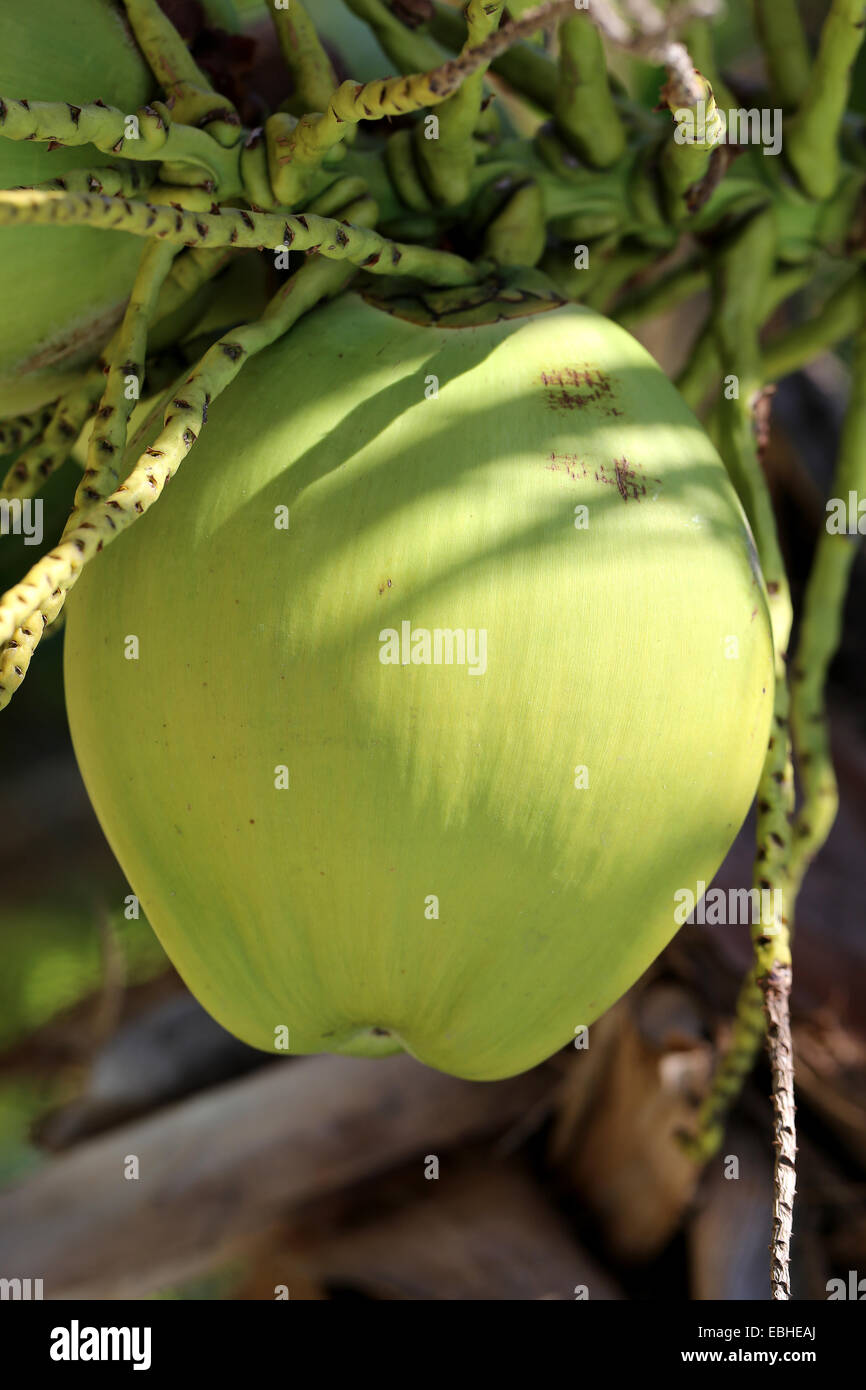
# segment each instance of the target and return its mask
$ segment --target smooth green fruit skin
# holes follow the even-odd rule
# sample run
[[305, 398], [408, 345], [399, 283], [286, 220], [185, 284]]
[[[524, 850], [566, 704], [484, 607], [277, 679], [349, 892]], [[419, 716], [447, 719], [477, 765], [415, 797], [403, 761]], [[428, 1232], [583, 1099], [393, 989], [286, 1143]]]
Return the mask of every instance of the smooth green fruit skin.
[[[57, 395], [57, 372], [72, 372], [96, 355], [118, 322], [133, 283], [142, 252], [140, 237], [81, 227], [24, 227], [0, 229], [0, 417], [24, 412]], [[125, 20], [123, 7], [112, 0], [2, 0], [2, 39], [0, 43], [0, 96], [46, 101], [92, 102], [98, 99], [131, 113], [157, 93], [157, 86]], [[78, 168], [100, 168], [119, 159], [89, 146], [49, 150], [46, 143], [13, 141], [0, 137], [0, 187], [9, 188], [46, 182]], [[215, 19], [231, 13], [227, 0], [220, 0]]]
[[[204, 432], [162, 501], [88, 568], [71, 598], [66, 645], [67, 708], [79, 764], [101, 824], [143, 908], [190, 989], [225, 1027], [255, 1046], [272, 1051], [279, 1026], [290, 1028], [290, 1051], [378, 1055], [402, 1047], [430, 1066], [470, 1079], [499, 1079], [536, 1065], [621, 997], [676, 932], [674, 892], [712, 879], [750, 806], [766, 749], [774, 688], [766, 599], [746, 521], [714, 448], [661, 370], [625, 330], [575, 305], [532, 317], [461, 330], [413, 325], [349, 295], [314, 313], [255, 361], [212, 407]], [[474, 677], [464, 665], [382, 665], [380, 634], [407, 619], [415, 629], [486, 629], [487, 673]], [[290, 530], [275, 528], [275, 507], [290, 507]], [[139, 637], [139, 659], [124, 659], [128, 636]], [[275, 788], [278, 767], [289, 768], [289, 789]], [[588, 507], [588, 528], [575, 527], [578, 506]]]

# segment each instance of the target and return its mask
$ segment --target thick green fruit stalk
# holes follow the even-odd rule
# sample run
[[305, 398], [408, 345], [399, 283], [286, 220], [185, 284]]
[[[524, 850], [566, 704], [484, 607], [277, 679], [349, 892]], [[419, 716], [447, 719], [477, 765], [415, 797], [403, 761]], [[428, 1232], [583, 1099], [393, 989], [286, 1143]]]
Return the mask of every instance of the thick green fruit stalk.
[[712, 879], [752, 800], [765, 752], [773, 697], [773, 662], [765, 596], [747, 525], [715, 450], [658, 366], [623, 329], [579, 306], [466, 328], [408, 322], [349, 294], [314, 314], [250, 365], [212, 409], [202, 436], [162, 502], [90, 567], [70, 599], [66, 654], [67, 705], [78, 760], [100, 821], [154, 928], [191, 989], [226, 1028], [264, 1050], [288, 1027], [291, 1051], [375, 1055], [403, 1047], [428, 1065], [471, 1079], [505, 1078], [544, 1059], [623, 995], [675, 932], [675, 892]]
[[340, 77], [347, 76], [361, 82], [369, 82], [393, 73], [396, 69], [384, 53], [370, 28], [349, 9], [344, 0], [316, 0], [306, 8], [331, 59], [336, 61]]

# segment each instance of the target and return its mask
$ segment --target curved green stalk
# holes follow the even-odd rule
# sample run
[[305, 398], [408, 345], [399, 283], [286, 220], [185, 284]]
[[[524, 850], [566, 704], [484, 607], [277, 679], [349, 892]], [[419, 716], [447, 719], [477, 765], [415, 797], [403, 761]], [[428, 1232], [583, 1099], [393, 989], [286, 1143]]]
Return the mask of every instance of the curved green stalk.
[[765, 347], [763, 355], [763, 374], [765, 382], [776, 381], [800, 369], [853, 334], [859, 325], [862, 311], [862, 287], [860, 275], [856, 275], [836, 289], [817, 313], [778, 336]]
[[799, 11], [798, 0], [753, 0], [756, 30], [764, 53], [773, 99], [785, 110], [797, 110], [808, 93], [811, 74], [811, 56]]
[[739, 104], [724, 81], [717, 65], [711, 19], [695, 19], [685, 28], [683, 38], [695, 66], [711, 85], [717, 104], [726, 111], [737, 108]]
[[654, 253], [642, 247], [631, 247], [627, 245], [618, 247], [617, 252], [602, 262], [598, 272], [592, 278], [582, 299], [586, 305], [606, 314], [611, 302], [617, 294], [634, 276], [644, 272], [653, 263]]
[[126, 158], [152, 161], [162, 157], [172, 129], [172, 118], [169, 109], [162, 102], [154, 102], [134, 113], [137, 132], [130, 137], [130, 114], [100, 102], [80, 105], [63, 102], [49, 102], [0, 98], [0, 134], [11, 140], [47, 142], [53, 147], [71, 147], [91, 144], [100, 151], [121, 154]]
[[546, 231], [542, 193], [538, 185], [531, 179], [513, 190], [499, 214], [489, 223], [485, 235], [483, 251], [485, 257], [500, 265], [523, 266], [535, 266], [541, 258], [546, 245]]
[[91, 417], [101, 392], [104, 381], [101, 366], [95, 366], [89, 370], [83, 381], [58, 399], [45, 426], [23, 451], [7, 473], [0, 490], [0, 496], [7, 499], [33, 496], [41, 484], [66, 461], [87, 420]]
[[[777, 660], [786, 661], [792, 613], [772, 504], [760, 464], [754, 430], [753, 409], [764, 382], [758, 333], [761, 321], [762, 299], [772, 278], [776, 244], [776, 224], [772, 210], [755, 216], [744, 229], [721, 250], [714, 263], [714, 300], [713, 321], [716, 328], [723, 371], [738, 383], [736, 396], [725, 400], [725, 433], [729, 442], [729, 460], [733, 478], [753, 531], [767, 587]], [[778, 674], [784, 676], [784, 666], [777, 667]]]
[[802, 802], [795, 821], [791, 863], [792, 889], [796, 893], [813, 858], [825, 842], [837, 813], [838, 798], [824, 704], [824, 688], [829, 665], [839, 645], [850, 572], [862, 538], [856, 527], [860, 502], [866, 500], [866, 289], [861, 275], [850, 289], [859, 307], [859, 324], [852, 375], [851, 393], [832, 490], [847, 512], [853, 497], [855, 506], [847, 528], [839, 534], [830, 528], [829, 516], [820, 534], [806, 589], [800, 637], [792, 673], [792, 730], [802, 790]]
[[157, 297], [170, 270], [178, 248], [166, 242], [151, 240], [145, 246], [134, 285], [119, 329], [103, 357], [107, 377], [89, 442], [85, 469], [74, 498], [72, 512], [83, 510], [113, 492], [119, 478], [117, 467], [126, 445], [128, 422], [143, 387], [149, 324], [157, 307]]
[[840, 171], [839, 137], [849, 97], [852, 69], [864, 37], [864, 0], [832, 0], [830, 12], [823, 26], [819, 47], [797, 114], [787, 125], [785, 148], [788, 160], [806, 193], [817, 199], [830, 198], [838, 183]]
[[775, 1141], [773, 1229], [771, 1243], [771, 1286], [773, 1299], [790, 1299], [789, 1273], [791, 1225], [796, 1175], [796, 1143], [788, 1002], [791, 982], [790, 911], [791, 816], [795, 802], [789, 715], [787, 653], [792, 617], [791, 602], [770, 497], [761, 469], [753, 412], [759, 401], [762, 373], [759, 337], [761, 289], [770, 279], [775, 256], [777, 232], [772, 211], [755, 216], [718, 254], [714, 264], [714, 321], [719, 337], [721, 361], [729, 383], [738, 381], [738, 390], [719, 404], [720, 441], [724, 457], [751, 522], [765, 579], [774, 644], [776, 680], [771, 737], [757, 793], [757, 846], [754, 887], [772, 896], [772, 920], [760, 919], [752, 928], [754, 964], [739, 995], [732, 1039], [699, 1113], [697, 1132], [685, 1145], [694, 1157], [705, 1160], [717, 1150], [723, 1136], [724, 1117], [753, 1065], [762, 1039], [766, 1036], [771, 1067]]
[[[394, 64], [400, 73], [411, 73], [439, 67], [442, 61], [442, 53], [437, 44], [424, 34], [403, 24], [384, 0], [345, 0], [347, 7], [370, 27], [383, 51]], [[455, 18], [460, 23], [459, 14]]]
[[[493, 59], [490, 66], [493, 72], [504, 79], [514, 91], [527, 98], [543, 111], [552, 112], [557, 88], [557, 67], [543, 50], [525, 41], [520, 41]], [[430, 31], [435, 40], [454, 53], [461, 49], [464, 39], [464, 31], [459, 11], [438, 0], [434, 0]]]
[[617, 302], [612, 311], [612, 316], [625, 327], [631, 327], [640, 322], [668, 311], [707, 289], [709, 285], [709, 272], [707, 267], [693, 258], [687, 262], [677, 266], [647, 285], [638, 287], [625, 295]]
[[135, 197], [149, 190], [153, 196], [156, 168], [146, 164], [129, 163], [124, 165], [110, 165], [71, 170], [57, 177], [29, 187], [44, 191], [56, 191], [76, 193], [91, 193], [108, 196]]
[[359, 177], [346, 176], [337, 180], [309, 203], [306, 209], [306, 215], [313, 214], [323, 217], [334, 217], [350, 204], [371, 194], [365, 180]]
[[[459, 89], [438, 109], [432, 139], [426, 121], [415, 128], [415, 149], [418, 163], [427, 187], [435, 200], [449, 206], [459, 206], [469, 196], [471, 176], [476, 157], [473, 136], [481, 111], [484, 92], [484, 78], [489, 62], [482, 62], [463, 82]], [[469, 54], [478, 49], [498, 28], [505, 0], [469, 0], [465, 10], [468, 34], [461, 56]]]
[[13, 140], [45, 142], [52, 147], [75, 147], [89, 144], [102, 151], [138, 161], [160, 161], [182, 183], [204, 171], [222, 197], [235, 196], [241, 192], [238, 151], [224, 150], [207, 132], [172, 120], [172, 114], [163, 103], [155, 101], [133, 113], [99, 103], [76, 106], [70, 103], [16, 100], [0, 97], [0, 135]]
[[282, 216], [222, 208], [209, 213], [186, 212], [179, 208], [84, 195], [17, 190], [0, 192], [0, 225], [85, 225], [124, 231], [192, 247], [226, 247], [262, 249], [266, 246], [317, 252], [327, 259], [350, 262], [375, 274], [420, 276], [432, 284], [457, 286], [474, 283], [484, 272], [484, 267], [473, 265], [458, 256], [423, 246], [390, 241], [371, 229], [313, 215]]
[[50, 421], [52, 414], [52, 405], [0, 421], [0, 456], [17, 451], [25, 447], [41, 434]]
[[275, 27], [283, 57], [293, 79], [293, 93], [285, 107], [298, 115], [311, 111], [324, 111], [338, 83], [333, 67], [301, 0], [293, 0], [288, 9], [276, 9], [270, 4], [268, 8]]
[[754, 887], [772, 893], [773, 914], [771, 923], [759, 922], [752, 929], [755, 964], [740, 994], [731, 1045], [724, 1056], [699, 1114], [696, 1135], [689, 1148], [704, 1160], [716, 1151], [723, 1134], [723, 1117], [752, 1067], [766, 1030], [762, 990], [779, 969], [789, 970], [791, 957], [786, 906], [794, 789], [788, 721], [789, 701], [786, 665], [792, 618], [791, 602], [770, 496], [762, 473], [754, 429], [753, 408], [764, 381], [758, 335], [762, 290], [770, 279], [775, 253], [776, 228], [772, 212], [757, 215], [717, 256], [714, 267], [714, 323], [723, 370], [729, 382], [737, 381], [737, 395], [719, 404], [722, 452], [751, 524], [766, 583], [775, 653], [776, 683], [771, 739], [757, 794], [757, 847]]
[[[828, 347], [838, 340], [828, 326], [821, 326], [824, 310], [807, 324], [800, 325], [770, 344], [762, 353], [762, 381], [766, 384], [804, 365], [813, 355], [807, 346], [809, 335], [814, 334], [813, 342], [824, 336]], [[692, 409], [697, 410], [720, 373], [720, 368], [714, 324], [711, 316], [696, 340], [687, 364], [677, 381], [677, 386]], [[810, 281], [811, 266], [796, 266], [777, 271], [763, 288], [760, 304], [760, 321], [765, 322], [784, 301], [801, 290]], [[843, 322], [843, 312], [838, 308], [832, 315], [840, 326]], [[848, 336], [843, 331], [838, 337]], [[853, 331], [853, 322], [848, 332]]]
[[672, 92], [666, 98], [675, 120], [675, 130], [662, 151], [661, 168], [669, 190], [671, 211], [674, 216], [683, 216], [691, 210], [690, 192], [700, 185], [707, 175], [713, 155], [724, 140], [726, 129], [725, 120], [717, 105], [711, 84], [697, 72], [694, 77], [701, 95], [684, 104], [680, 93]]
[[208, 134], [222, 146], [228, 148], [237, 144], [241, 136], [240, 120], [232, 103], [215, 90], [210, 81], [197, 65], [179, 33], [155, 0], [123, 0], [129, 22], [138, 43], [154, 74], [171, 102], [175, 119], [181, 123], [206, 129]]
[[610, 88], [603, 42], [599, 31], [586, 14], [566, 19], [559, 32], [560, 46], [559, 69], [554, 108], [557, 126], [567, 144], [583, 161], [596, 168], [606, 168], [617, 162], [625, 151], [625, 131]]
[[693, 411], [698, 412], [707, 395], [719, 375], [719, 360], [714, 325], [710, 316], [700, 330], [691, 348], [685, 365], [676, 380], [677, 388]]
[[491, 59], [540, 25], [554, 26], [571, 6], [571, 0], [556, 0], [537, 7], [521, 20], [510, 23], [442, 65], [429, 70], [363, 84], [346, 81], [335, 91], [324, 113], [304, 115], [295, 125], [283, 112], [269, 118], [266, 124], [269, 169], [274, 196], [279, 205], [294, 206], [307, 194], [312, 177], [328, 153], [344, 141], [349, 130], [360, 121], [402, 116], [444, 103], [456, 93], [467, 79], [488, 67]]

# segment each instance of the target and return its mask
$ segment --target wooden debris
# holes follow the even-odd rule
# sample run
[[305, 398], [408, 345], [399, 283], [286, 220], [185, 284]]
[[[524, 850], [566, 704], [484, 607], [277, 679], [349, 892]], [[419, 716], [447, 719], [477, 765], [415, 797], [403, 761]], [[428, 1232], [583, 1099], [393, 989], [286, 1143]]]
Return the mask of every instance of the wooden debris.
[[704, 1036], [701, 1018], [690, 996], [677, 986], [659, 982], [629, 996], [627, 1007], [617, 1011], [617, 1038], [607, 1063], [595, 1086], [595, 1094], [566, 1167], [568, 1177], [602, 1229], [606, 1244], [617, 1259], [643, 1261], [662, 1248], [678, 1228], [698, 1186], [699, 1170], [680, 1145], [677, 1135], [691, 1126], [699, 1097], [707, 1081], [713, 1056]]
[[56, 1152], [184, 1096], [273, 1063], [274, 1059], [241, 1043], [214, 1021], [190, 994], [183, 992], [157, 1001], [151, 1009], [125, 1023], [106, 1040], [91, 1062], [82, 1094], [42, 1119], [37, 1136], [41, 1146]]
[[426, 1180], [419, 1165], [410, 1187], [413, 1197], [384, 1212], [378, 1207], [363, 1221], [342, 1223], [323, 1237], [300, 1246], [304, 1267], [320, 1281], [360, 1290], [378, 1298], [427, 1301], [620, 1299], [624, 1297], [611, 1277], [572, 1239], [564, 1219], [552, 1208], [523, 1166], [513, 1161], [501, 1163], [488, 1154], [443, 1165], [438, 1180]]
[[457, 1081], [403, 1056], [374, 1061], [324, 1056], [278, 1064], [169, 1108], [144, 1121], [112, 1131], [69, 1152], [25, 1183], [0, 1195], [0, 1267], [6, 1277], [41, 1277], [46, 1298], [129, 1299], [190, 1278], [233, 1256], [239, 1245], [308, 1201], [404, 1163], [507, 1128], [551, 1086], [550, 1075], [543, 1067], [508, 1081], [488, 1084]]
[[765, 1134], [761, 1135], [751, 1125], [731, 1123], [721, 1152], [708, 1164], [701, 1187], [697, 1211], [688, 1224], [688, 1255], [690, 1270], [690, 1297], [696, 1300], [765, 1300], [770, 1296], [767, 1272], [772, 1210], [773, 1178], [772, 1150]]

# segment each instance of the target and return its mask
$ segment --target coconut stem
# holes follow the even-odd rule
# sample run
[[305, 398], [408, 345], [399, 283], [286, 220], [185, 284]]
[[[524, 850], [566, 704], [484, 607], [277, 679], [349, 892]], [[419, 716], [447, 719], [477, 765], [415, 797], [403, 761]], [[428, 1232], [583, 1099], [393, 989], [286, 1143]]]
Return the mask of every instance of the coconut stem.
[[221, 208], [209, 213], [187, 212], [183, 209], [88, 195], [15, 190], [0, 192], [0, 225], [31, 224], [89, 225], [151, 237], [191, 247], [286, 248], [302, 251], [316, 251], [329, 260], [348, 261], [375, 274], [417, 276], [434, 285], [459, 287], [480, 280], [488, 267], [471, 263], [458, 256], [421, 245], [392, 242], [370, 228], [312, 215], [284, 216]]
[[185, 183], [203, 171], [220, 195], [227, 198], [241, 194], [240, 151], [223, 149], [208, 132], [174, 120], [166, 104], [155, 101], [131, 114], [98, 102], [77, 106], [64, 102], [41, 102], [0, 97], [0, 135], [13, 140], [45, 142], [51, 147], [76, 147], [89, 144], [102, 151], [136, 161], [161, 161], [173, 177], [169, 182]]
[[792, 973], [790, 965], [776, 965], [762, 983], [767, 1017], [767, 1043], [772, 1065], [772, 1100], [775, 1156], [774, 1179], [773, 1223], [771, 1241], [771, 1295], [774, 1300], [785, 1301], [791, 1298], [790, 1273], [790, 1250], [796, 1180], [796, 1136], [793, 1053], [789, 1005]]
[[800, 369], [857, 332], [861, 317], [863, 287], [861, 275], [855, 272], [830, 295], [821, 308], [810, 317], [774, 338], [766, 345], [763, 355], [763, 374], [765, 382], [774, 382]]
[[[542, 110], [552, 112], [557, 88], [557, 69], [554, 63], [540, 47], [520, 40], [491, 61], [491, 69], [504, 79], [514, 91], [527, 98]], [[430, 24], [430, 33], [435, 40], [448, 50], [460, 51], [464, 40], [464, 30], [459, 12], [440, 0], [433, 0], [433, 12]], [[412, 64], [417, 68], [424, 64]]]
[[864, 37], [864, 0], [832, 0], [831, 9], [824, 23], [819, 46], [797, 114], [786, 126], [786, 156], [806, 193], [813, 198], [829, 198], [837, 186], [840, 168], [839, 137], [849, 98], [853, 66]]
[[[839, 643], [850, 574], [861, 538], [859, 532], [832, 533], [825, 525], [820, 534], [805, 593], [799, 642], [792, 672], [792, 729], [803, 798], [795, 821], [791, 863], [792, 890], [796, 893], [808, 868], [829, 834], [837, 812], [838, 796], [827, 727], [824, 694], [827, 672]], [[859, 301], [860, 321], [855, 350], [850, 399], [831, 493], [847, 507], [851, 494], [858, 501], [866, 495], [866, 284], [861, 273], [850, 289]]]
[[83, 510], [113, 492], [119, 478], [117, 466], [126, 444], [129, 418], [143, 387], [148, 330], [156, 309], [158, 294], [169, 272], [177, 250], [172, 244], [150, 240], [145, 246], [132, 292], [120, 327], [103, 359], [107, 379], [89, 441], [85, 470], [74, 497], [72, 513]]
[[[438, 203], [454, 207], [462, 203], [469, 197], [471, 173], [477, 157], [473, 136], [481, 112], [484, 93], [484, 75], [489, 65], [489, 58], [466, 78], [459, 89], [439, 108], [435, 138], [430, 138], [425, 122], [415, 127], [415, 153], [427, 188]], [[465, 10], [468, 33], [460, 58], [473, 53], [498, 29], [505, 0], [469, 0]]]
[[47, 423], [10, 468], [4, 480], [0, 496], [7, 499], [33, 496], [39, 486], [66, 461], [85, 423], [92, 413], [101, 391], [103, 380], [101, 368], [97, 366], [90, 368], [81, 383], [61, 396], [54, 404]]
[[757, 846], [754, 883], [763, 906], [765, 892], [772, 895], [772, 916], [767, 922], [763, 911], [751, 930], [755, 962], [738, 1000], [732, 1040], [699, 1115], [697, 1135], [687, 1145], [696, 1156], [706, 1160], [717, 1148], [723, 1134], [723, 1117], [750, 1071], [763, 1035], [767, 1035], [776, 1116], [775, 1213], [771, 1278], [774, 1297], [787, 1297], [790, 1224], [795, 1176], [793, 1157], [795, 1147], [793, 1080], [791, 1071], [788, 1002], [791, 963], [789, 925], [790, 911], [789, 876], [794, 785], [788, 715], [787, 651], [792, 621], [791, 601], [770, 496], [762, 470], [754, 413], [761, 408], [762, 365], [758, 331], [761, 320], [761, 287], [771, 278], [777, 234], [774, 214], [770, 211], [758, 214], [720, 250], [714, 263], [714, 319], [726, 383], [726, 399], [719, 412], [723, 453], [752, 526], [765, 579], [774, 642], [776, 683], [771, 734], [757, 795]]
[[58, 177], [30, 187], [40, 191], [57, 191], [73, 193], [91, 193], [108, 196], [133, 197], [153, 188], [157, 172], [153, 165], [128, 163], [124, 165], [109, 165], [90, 168], [85, 167], [71, 170]]
[[614, 307], [612, 316], [623, 326], [630, 327], [648, 318], [667, 312], [705, 290], [709, 282], [708, 268], [693, 256], [687, 262], [676, 266], [654, 280], [651, 284], [638, 287], [620, 299]]
[[221, 146], [228, 148], [236, 146], [241, 137], [241, 123], [234, 106], [215, 89], [196, 63], [179, 33], [155, 0], [123, 0], [128, 19], [137, 41], [155, 76], [166, 93], [176, 120], [189, 126], [203, 128]]
[[294, 0], [289, 9], [275, 9], [272, 4], [268, 7], [277, 35], [284, 61], [293, 79], [293, 93], [287, 108], [301, 114], [310, 111], [324, 111], [338, 83], [333, 67], [301, 0]]
[[560, 57], [555, 103], [556, 124], [567, 144], [579, 157], [595, 168], [607, 168], [616, 162], [625, 151], [625, 132], [610, 86], [604, 48], [600, 33], [587, 13], [567, 19], [560, 30]]
[[0, 422], [0, 455], [11, 453], [23, 448], [40, 436], [52, 418], [53, 408], [50, 405]]
[[[807, 324], [799, 325], [789, 335], [785, 334], [762, 350], [760, 375], [763, 385], [772, 382], [810, 360], [814, 354], [806, 344], [810, 334], [827, 347], [847, 335], [842, 324], [837, 338], [836, 329], [824, 324], [823, 311]], [[677, 380], [677, 386], [692, 408], [697, 409], [721, 372], [718, 350], [718, 337], [712, 313], [708, 318], [693, 348], [687, 365]], [[766, 321], [788, 299], [809, 283], [813, 267], [806, 265], [778, 270], [761, 289], [761, 322]], [[853, 331], [853, 322], [847, 332]]]
[[687, 215], [694, 205], [693, 191], [699, 188], [708, 175], [712, 158], [718, 152], [725, 135], [725, 124], [716, 102], [712, 87], [707, 79], [696, 73], [696, 89], [688, 102], [683, 102], [679, 91], [669, 85], [662, 92], [677, 122], [676, 129], [662, 151], [661, 168], [671, 196], [670, 210], [673, 217]]
[[796, 109], [808, 93], [812, 62], [798, 6], [798, 0], [754, 0], [754, 22], [763, 51], [774, 100], [786, 109]]
[[306, 115], [294, 126], [279, 112], [267, 121], [271, 178], [276, 201], [288, 206], [295, 204], [326, 154], [343, 141], [351, 128], [362, 121], [401, 116], [447, 102], [472, 74], [485, 72], [492, 59], [518, 40], [542, 27], [553, 27], [573, 8], [573, 0], [550, 0], [476, 43], [470, 42], [458, 57], [427, 71], [367, 83], [343, 82], [332, 96], [324, 113]]
[[77, 106], [66, 102], [3, 99], [0, 103], [0, 133], [7, 138], [17, 141], [47, 142], [55, 146], [74, 147], [89, 144], [105, 152], [120, 154], [129, 159], [152, 160], [162, 156], [172, 131], [172, 121], [167, 107], [158, 101], [131, 114], [99, 102]]

